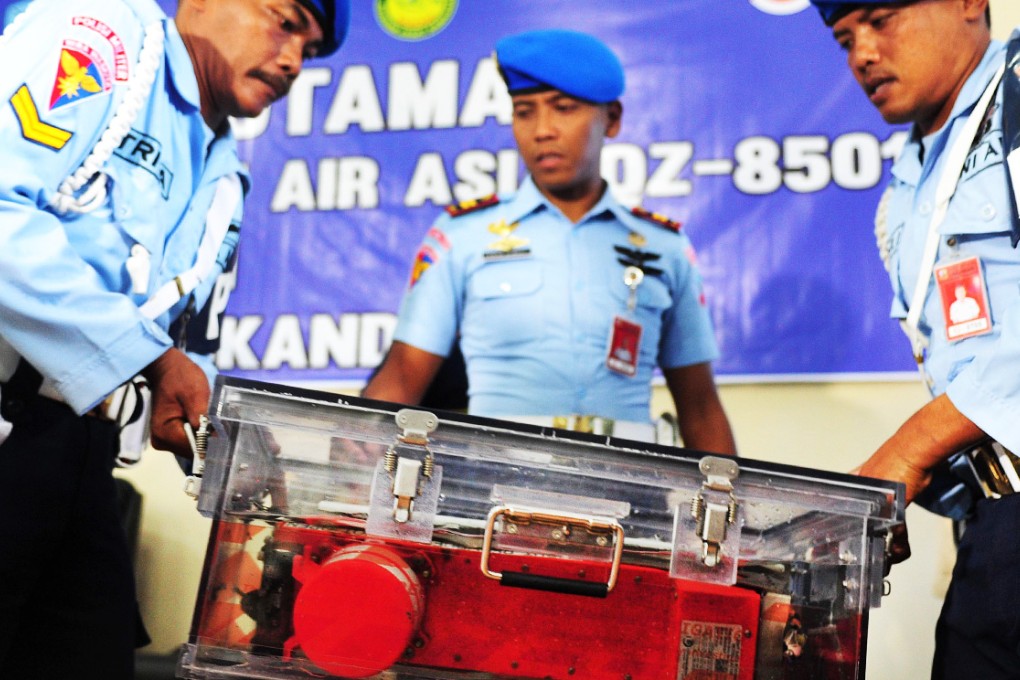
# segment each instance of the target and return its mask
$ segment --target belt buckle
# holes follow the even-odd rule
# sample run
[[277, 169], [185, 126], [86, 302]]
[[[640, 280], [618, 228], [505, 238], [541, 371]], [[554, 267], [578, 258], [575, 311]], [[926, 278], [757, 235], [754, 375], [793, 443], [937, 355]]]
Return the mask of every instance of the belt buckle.
[[105, 422], [115, 422], [116, 418], [112, 416], [116, 391], [109, 395], [102, 401], [84, 414], [87, 416], [95, 418]]
[[974, 447], [968, 451], [967, 458], [978, 482], [980, 488], [986, 498], [996, 499], [1020, 491], [1020, 459], [996, 441], [991, 441]]
[[555, 428], [584, 433], [612, 436], [614, 423], [613, 419], [589, 415], [571, 415], [569, 416], [553, 416], [551, 425]]

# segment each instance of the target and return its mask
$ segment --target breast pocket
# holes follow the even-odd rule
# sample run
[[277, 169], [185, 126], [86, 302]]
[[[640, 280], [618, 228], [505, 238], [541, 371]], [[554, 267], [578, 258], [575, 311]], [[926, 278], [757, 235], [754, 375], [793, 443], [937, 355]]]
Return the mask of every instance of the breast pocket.
[[487, 263], [472, 274], [468, 285], [462, 332], [492, 346], [530, 341], [541, 337], [544, 323], [544, 312], [540, 297], [543, 285], [542, 271], [536, 261], [523, 261]]
[[945, 218], [938, 228], [943, 237], [943, 241], [953, 245], [952, 238], [958, 243], [977, 241], [1011, 231], [1010, 205], [1008, 197], [1002, 188], [1006, 183], [1003, 170], [999, 167], [993, 167], [978, 176], [960, 184], [948, 208]]
[[149, 194], [139, 190], [137, 175], [141, 173], [123, 165], [110, 163], [104, 170], [108, 176], [108, 188], [112, 217], [121, 230], [130, 240], [143, 246], [151, 253], [161, 252], [167, 228], [158, 217], [159, 205], [162, 201], [151, 200]]

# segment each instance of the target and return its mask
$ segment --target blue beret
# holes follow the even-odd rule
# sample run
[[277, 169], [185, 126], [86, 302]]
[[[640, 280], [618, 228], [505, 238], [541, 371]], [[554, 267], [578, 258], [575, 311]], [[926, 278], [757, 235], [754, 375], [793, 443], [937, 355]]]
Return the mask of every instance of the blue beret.
[[854, 0], [850, 1], [840, 0], [811, 0], [811, 3], [817, 7], [826, 25], [831, 26], [842, 17], [851, 12], [863, 6], [870, 5], [878, 5], [891, 4], [904, 5], [909, 4], [916, 0]]
[[350, 5], [349, 0], [298, 0], [304, 7], [310, 11], [318, 22], [324, 36], [321, 48], [316, 56], [323, 57], [328, 56], [336, 52], [342, 44], [347, 34], [350, 20]]
[[570, 30], [547, 29], [530, 31], [502, 38], [497, 42], [495, 50], [497, 62], [510, 94], [532, 91], [554, 89], [580, 99], [596, 103], [612, 102], [622, 95], [624, 88], [624, 74], [622, 64], [614, 53], [602, 42], [590, 35]]

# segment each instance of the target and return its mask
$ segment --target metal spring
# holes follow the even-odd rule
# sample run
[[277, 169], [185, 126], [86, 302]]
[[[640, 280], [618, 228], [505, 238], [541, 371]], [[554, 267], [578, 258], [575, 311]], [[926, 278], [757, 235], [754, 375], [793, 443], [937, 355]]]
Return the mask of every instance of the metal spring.
[[208, 433], [209, 421], [208, 417], [204, 415], [200, 415], [199, 420], [199, 427], [195, 434], [196, 451], [201, 458], [204, 458], [206, 454], [209, 434]]
[[702, 515], [704, 500], [700, 493], [694, 496], [691, 503], [691, 513], [693, 517], [698, 518]]
[[383, 461], [385, 471], [391, 473], [395, 472], [397, 463], [397, 454], [392, 446], [387, 449]]
[[737, 508], [737, 504], [735, 500], [731, 497], [728, 505], [727, 518], [727, 524], [734, 524], [736, 519]]
[[423, 462], [422, 475], [426, 478], [431, 478], [434, 468], [434, 459], [431, 453], [432, 452], [428, 452]]

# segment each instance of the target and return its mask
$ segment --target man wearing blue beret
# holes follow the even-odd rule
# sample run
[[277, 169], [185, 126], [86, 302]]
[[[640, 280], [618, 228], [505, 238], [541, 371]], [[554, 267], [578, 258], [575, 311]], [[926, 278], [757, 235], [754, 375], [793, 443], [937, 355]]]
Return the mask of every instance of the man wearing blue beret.
[[655, 365], [661, 366], [677, 409], [680, 432], [686, 447], [731, 454], [736, 447], [716, 390], [710, 364], [718, 354], [691, 245], [677, 223], [638, 208], [628, 210], [612, 197], [599, 171], [603, 140], [617, 136], [621, 125], [624, 76], [620, 61], [608, 47], [590, 35], [564, 30], [537, 30], [507, 37], [496, 44], [496, 59], [513, 101], [513, 134], [529, 175], [516, 195], [483, 199], [449, 208], [428, 233], [418, 252], [389, 355], [364, 390], [366, 397], [416, 404], [458, 337], [468, 370], [469, 413], [650, 441], [654, 434], [649, 414], [650, 383]]
[[[1015, 31], [1008, 47], [990, 39], [988, 0], [917, 0], [912, 2], [812, 0], [846, 55], [851, 72], [886, 122], [911, 124], [909, 136], [892, 169], [892, 179], [876, 216], [876, 229], [893, 288], [892, 316], [901, 320], [933, 397], [860, 467], [861, 474], [904, 482], [907, 500], [967, 522], [951, 584], [937, 626], [932, 678], [1020, 678], [1020, 540], [1020, 477], [1014, 452], [1020, 449], [1020, 253], [1014, 248], [1016, 207], [1005, 157], [1016, 143], [1020, 109], [1020, 83], [1015, 50], [1020, 34]], [[903, 539], [893, 549], [900, 560], [910, 553]]]
[[345, 38], [349, 15], [347, 0], [180, 0], [175, 19], [168, 18], [154, 0], [35, 0], [6, 29], [0, 43], [2, 109], [0, 127], [0, 329], [0, 465], [7, 516], [0, 526], [0, 678], [42, 680], [80, 678], [133, 680], [134, 648], [148, 639], [137, 613], [131, 556], [120, 520], [112, 470], [124, 421], [104, 403], [118, 387], [141, 374], [152, 391], [151, 435], [154, 446], [190, 457], [185, 425], [196, 429], [207, 410], [218, 320], [208, 306], [219, 278], [233, 265], [248, 177], [239, 160], [227, 117], [255, 116], [287, 93], [307, 58], [334, 53]]

